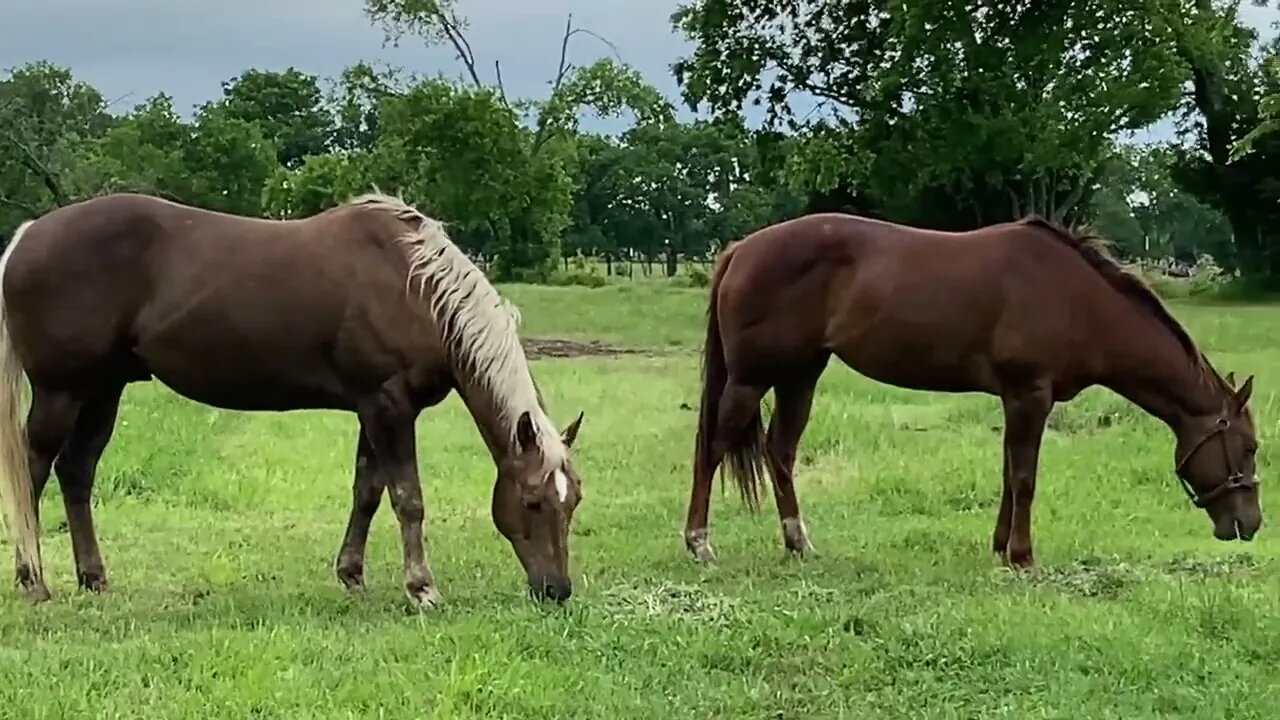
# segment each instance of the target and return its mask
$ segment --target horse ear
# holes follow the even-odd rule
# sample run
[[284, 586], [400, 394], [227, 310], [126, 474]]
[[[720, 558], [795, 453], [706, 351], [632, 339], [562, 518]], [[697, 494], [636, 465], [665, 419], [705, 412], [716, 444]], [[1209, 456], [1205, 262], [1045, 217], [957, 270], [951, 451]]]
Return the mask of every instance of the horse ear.
[[1234, 390], [1236, 386], [1234, 372], [1229, 371], [1226, 375], [1224, 379], [1228, 386], [1229, 387]]
[[584, 414], [581, 410], [576, 419], [567, 427], [561, 433], [562, 440], [565, 446], [571, 448], [576, 439]]
[[1239, 389], [1235, 391], [1234, 396], [1235, 404], [1238, 411], [1243, 409], [1246, 405], [1251, 397], [1252, 391], [1253, 376], [1249, 375]]
[[521, 452], [526, 453], [538, 450], [538, 442], [537, 431], [529, 411], [524, 411], [517, 420], [516, 429], [516, 438]]

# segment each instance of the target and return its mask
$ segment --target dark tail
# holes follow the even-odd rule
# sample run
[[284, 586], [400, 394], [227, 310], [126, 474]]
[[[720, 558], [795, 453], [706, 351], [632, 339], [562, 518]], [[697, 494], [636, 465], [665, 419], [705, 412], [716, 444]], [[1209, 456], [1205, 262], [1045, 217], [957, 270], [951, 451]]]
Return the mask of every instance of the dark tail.
[[[734, 246], [730, 246], [719, 257], [710, 282], [710, 295], [707, 313], [707, 332], [702, 354], [702, 385], [699, 414], [695, 445], [695, 462], [700, 474], [712, 471], [712, 445], [716, 436], [721, 396], [728, 380], [728, 373], [718, 319], [718, 291], [733, 254]], [[764, 472], [765, 450], [764, 428], [758, 404], [745, 426], [732, 438], [724, 459], [724, 464], [738, 487], [743, 501], [752, 512], [758, 511], [760, 479]]]

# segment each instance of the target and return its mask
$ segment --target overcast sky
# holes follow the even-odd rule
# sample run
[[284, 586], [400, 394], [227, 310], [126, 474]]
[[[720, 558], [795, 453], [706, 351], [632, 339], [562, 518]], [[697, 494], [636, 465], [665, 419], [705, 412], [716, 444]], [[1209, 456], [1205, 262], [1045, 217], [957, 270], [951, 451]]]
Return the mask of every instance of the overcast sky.
[[[401, 48], [383, 47], [383, 35], [365, 18], [361, 0], [0, 0], [0, 71], [42, 58], [70, 67], [76, 76], [98, 87], [122, 112], [161, 90], [171, 95], [180, 112], [219, 95], [221, 83], [246, 68], [283, 69], [291, 65], [322, 77], [335, 77], [343, 68], [360, 60], [397, 65], [416, 72], [457, 74], [462, 69], [449, 49], [427, 49], [415, 38], [407, 38]], [[624, 59], [675, 101], [679, 95], [668, 66], [689, 47], [670, 27], [669, 17], [682, 0], [460, 0], [459, 5], [471, 23], [467, 34], [487, 79], [492, 78], [493, 61], [501, 60], [506, 89], [510, 96], [543, 97], [555, 68], [565, 16], [572, 11], [576, 24], [611, 39]], [[612, 51], [590, 36], [577, 35], [571, 48], [571, 58], [584, 64]], [[1246, 21], [1271, 35], [1280, 10], [1244, 7]]]

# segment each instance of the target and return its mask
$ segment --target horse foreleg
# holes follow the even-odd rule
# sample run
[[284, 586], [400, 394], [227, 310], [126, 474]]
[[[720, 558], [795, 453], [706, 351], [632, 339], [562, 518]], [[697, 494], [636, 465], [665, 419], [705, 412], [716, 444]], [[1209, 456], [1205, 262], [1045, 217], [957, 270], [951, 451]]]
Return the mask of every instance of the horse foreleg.
[[1034, 499], [1039, 452], [1047, 419], [1053, 403], [1051, 392], [1047, 385], [1040, 383], [1022, 390], [1002, 394], [1005, 419], [1005, 448], [1008, 460], [1008, 490], [1011, 494], [1011, 510], [1010, 529], [1007, 546], [1007, 562], [1015, 567], [1030, 569], [1034, 564], [1031, 530], [1032, 504]]
[[62, 493], [76, 566], [78, 583], [81, 588], [94, 592], [106, 591], [108, 585], [107, 574], [99, 548], [91, 506], [91, 499], [98, 464], [113, 434], [123, 389], [123, 385], [95, 397], [83, 404], [78, 414], [72, 434], [58, 455], [54, 466]]
[[388, 491], [392, 506], [400, 526], [403, 551], [404, 585], [406, 593], [412, 602], [425, 609], [439, 604], [440, 597], [428, 563], [423, 528], [425, 511], [417, 465], [414, 421], [416, 416], [401, 393], [393, 393], [382, 397], [366, 412], [360, 414], [372, 448], [375, 472]]
[[1003, 451], [1002, 484], [1001, 500], [992, 539], [992, 549], [994, 553], [1007, 560], [1008, 546], [1011, 530], [1013, 503], [1008, 445], [1006, 440]]
[[384, 487], [383, 480], [375, 465], [377, 456], [373, 451], [362, 422], [358, 434], [354, 472], [352, 505], [343, 542], [337, 557], [335, 569], [339, 580], [350, 592], [364, 589], [364, 559], [368, 536], [373, 519], [379, 507]]

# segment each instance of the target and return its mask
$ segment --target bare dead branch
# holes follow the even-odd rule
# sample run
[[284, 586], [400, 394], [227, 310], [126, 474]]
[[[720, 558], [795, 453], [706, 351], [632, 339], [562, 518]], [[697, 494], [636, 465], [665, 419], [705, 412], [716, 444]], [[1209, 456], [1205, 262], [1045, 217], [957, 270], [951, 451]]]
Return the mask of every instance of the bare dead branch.
[[103, 111], [122, 101], [134, 96], [135, 92], [131, 91], [103, 103]]
[[572, 34], [582, 33], [595, 38], [609, 47], [613, 52], [615, 58], [621, 63], [625, 63], [622, 57], [619, 49], [616, 44], [595, 32], [584, 28], [576, 28]]
[[[562, 38], [559, 59], [556, 73], [552, 82], [552, 88], [548, 99], [548, 103], [553, 103], [562, 85], [570, 66], [567, 61], [567, 51], [569, 42], [574, 32], [572, 25], [572, 13], [568, 13]], [[545, 111], [539, 116], [532, 150], [535, 154], [539, 152], [550, 136], [548, 120]]]
[[472, 81], [477, 88], [482, 88], [483, 84], [478, 75], [474, 53], [468, 41], [462, 32], [456, 17], [437, 6], [437, 16], [441, 23], [447, 37], [462, 61], [468, 72]]
[[562, 39], [558, 65], [556, 74], [553, 83], [552, 96], [558, 91], [563, 81], [563, 79], [568, 69], [567, 62], [567, 50], [570, 39], [573, 33], [572, 22], [572, 13], [567, 15], [565, 30]]
[[494, 64], [496, 78], [499, 95], [504, 104], [508, 103], [503, 80], [501, 68], [499, 60], [495, 59]]

